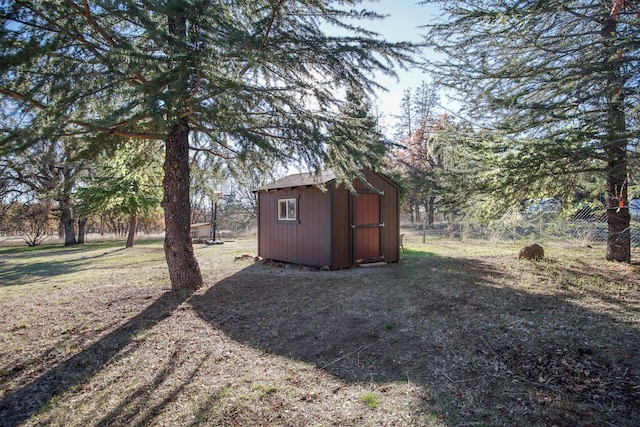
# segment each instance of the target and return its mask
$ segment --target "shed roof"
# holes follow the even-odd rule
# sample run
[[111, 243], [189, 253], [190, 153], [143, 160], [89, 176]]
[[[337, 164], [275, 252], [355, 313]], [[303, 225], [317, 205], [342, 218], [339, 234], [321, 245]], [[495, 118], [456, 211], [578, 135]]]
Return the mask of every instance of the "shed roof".
[[[303, 186], [309, 187], [312, 186], [320, 186], [336, 180], [337, 176], [335, 172], [329, 169], [315, 174], [312, 172], [307, 172], [289, 175], [251, 191], [255, 192], [286, 189], [290, 189]], [[385, 180], [390, 184], [400, 190], [400, 186], [387, 176], [383, 174], [371, 171]]]
[[208, 223], [194, 223], [190, 224], [191, 229], [192, 228], [197, 227], [208, 226], [211, 224], [207, 222]]
[[328, 170], [316, 174], [309, 172], [294, 174], [287, 176], [265, 185], [260, 188], [254, 190], [254, 192], [265, 190], [274, 190], [304, 186], [310, 186], [314, 185], [325, 184], [335, 179], [336, 177], [335, 172]]

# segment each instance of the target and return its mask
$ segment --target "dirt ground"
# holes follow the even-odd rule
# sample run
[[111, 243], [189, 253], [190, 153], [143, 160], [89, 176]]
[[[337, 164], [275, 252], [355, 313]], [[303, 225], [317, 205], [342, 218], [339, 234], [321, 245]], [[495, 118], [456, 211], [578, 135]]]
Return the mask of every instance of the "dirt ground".
[[[33, 266], [40, 275], [12, 274], [2, 263], [23, 262], [32, 253], [0, 251], [0, 425], [127, 426], [542, 426], [640, 426], [640, 273], [637, 266], [601, 262], [601, 248], [551, 249], [546, 262], [515, 261], [513, 246], [435, 241], [424, 244], [409, 240], [407, 258], [398, 264], [329, 272], [271, 262], [257, 263], [237, 257], [253, 246], [246, 242], [196, 250], [208, 285], [193, 295], [181, 297], [169, 291], [160, 245], [135, 249], [140, 253], [99, 249], [96, 253], [74, 252], [49, 275], [46, 265]], [[73, 279], [93, 259], [90, 275]]]

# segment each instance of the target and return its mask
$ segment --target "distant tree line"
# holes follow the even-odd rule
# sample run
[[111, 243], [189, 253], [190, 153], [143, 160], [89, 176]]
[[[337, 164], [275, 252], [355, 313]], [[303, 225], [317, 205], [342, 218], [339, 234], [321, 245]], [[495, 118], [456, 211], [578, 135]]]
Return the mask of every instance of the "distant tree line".
[[[59, 210], [52, 201], [42, 200], [33, 200], [27, 203], [0, 203], [0, 210], [2, 217], [0, 224], [0, 242], [9, 238], [21, 238], [30, 246], [35, 246], [52, 239], [64, 239], [65, 231], [61, 226]], [[82, 218], [82, 222], [78, 221], [73, 226], [78, 245], [88, 241], [88, 235], [106, 237], [111, 236], [126, 237], [130, 230], [129, 218], [123, 215], [109, 214], [92, 214]], [[165, 230], [161, 212], [157, 211], [154, 215], [140, 220], [137, 225], [136, 233], [153, 234], [160, 234]]]

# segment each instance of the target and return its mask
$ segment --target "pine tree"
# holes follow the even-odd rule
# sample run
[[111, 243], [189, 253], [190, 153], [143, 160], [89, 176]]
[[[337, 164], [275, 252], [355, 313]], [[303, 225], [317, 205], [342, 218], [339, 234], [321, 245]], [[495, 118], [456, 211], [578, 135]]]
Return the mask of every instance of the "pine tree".
[[[207, 135], [210, 153], [234, 161], [259, 164], [269, 159], [319, 168], [331, 145], [326, 131], [340, 121], [337, 112], [346, 89], [361, 90], [368, 93], [378, 86], [371, 77], [375, 71], [393, 75], [395, 63], [410, 64], [414, 46], [407, 43], [388, 43], [356, 25], [359, 19], [379, 19], [374, 13], [349, 9], [362, 2], [260, 0], [250, 1], [178, 0], [167, 2], [93, 2], [74, 0], [61, 2], [11, 1], [0, 4], [1, 33], [0, 42], [0, 100], [11, 112], [11, 122], [4, 126], [0, 149], [15, 150], [28, 145], [44, 135], [63, 135], [83, 138], [98, 146], [109, 144], [119, 137], [163, 141], [165, 150], [164, 173], [165, 251], [173, 290], [193, 290], [203, 284], [189, 235], [189, 144], [195, 132]], [[354, 152], [356, 163], [377, 149], [376, 140]], [[332, 25], [346, 35], [331, 36], [323, 31]], [[337, 173], [349, 173], [337, 164]]]
[[[358, 172], [358, 178], [365, 178], [360, 173], [359, 169], [364, 168], [379, 170], [388, 147], [385, 138], [378, 130], [376, 120], [372, 114], [370, 102], [366, 98], [363, 92], [358, 90], [348, 90], [345, 96], [345, 102], [340, 107], [336, 122], [328, 129], [328, 139], [330, 146], [323, 159], [323, 163], [340, 171], [351, 171]], [[364, 157], [360, 154], [362, 147], [367, 147], [367, 153]], [[344, 182], [348, 187], [351, 182]]]
[[434, 60], [431, 65], [441, 83], [460, 91], [476, 124], [501, 131], [508, 143], [503, 145], [504, 174], [513, 186], [535, 185], [535, 181], [557, 175], [601, 173], [607, 177], [608, 237], [606, 259], [626, 262], [630, 260], [630, 219], [627, 199], [629, 147], [637, 144], [638, 134], [637, 107], [640, 96], [640, 10], [635, 2], [566, 0], [527, 0], [508, 2], [500, 0], [456, 2], [435, 0], [424, 3], [438, 3], [449, 19], [429, 26], [427, 37], [432, 48], [445, 55], [443, 60]]
[[126, 248], [133, 247], [138, 220], [150, 217], [160, 208], [161, 188], [159, 184], [161, 177], [159, 156], [150, 155], [147, 144], [137, 144], [131, 142], [107, 153], [98, 158], [92, 176], [85, 179], [84, 184], [75, 189], [75, 197], [79, 199], [77, 210], [85, 217], [94, 214], [107, 214], [128, 217], [129, 227]]

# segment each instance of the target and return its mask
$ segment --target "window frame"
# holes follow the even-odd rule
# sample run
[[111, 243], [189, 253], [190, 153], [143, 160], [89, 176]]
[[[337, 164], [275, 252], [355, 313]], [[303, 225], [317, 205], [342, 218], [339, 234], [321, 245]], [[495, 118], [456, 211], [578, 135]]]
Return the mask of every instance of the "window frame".
[[[285, 198], [277, 198], [277, 222], [289, 224], [298, 222], [298, 214], [299, 210], [298, 207], [299, 202], [298, 197], [289, 197]], [[281, 207], [284, 202], [286, 205], [286, 216], [281, 216]], [[291, 214], [289, 202], [293, 202], [293, 217], [289, 216], [290, 212]]]

